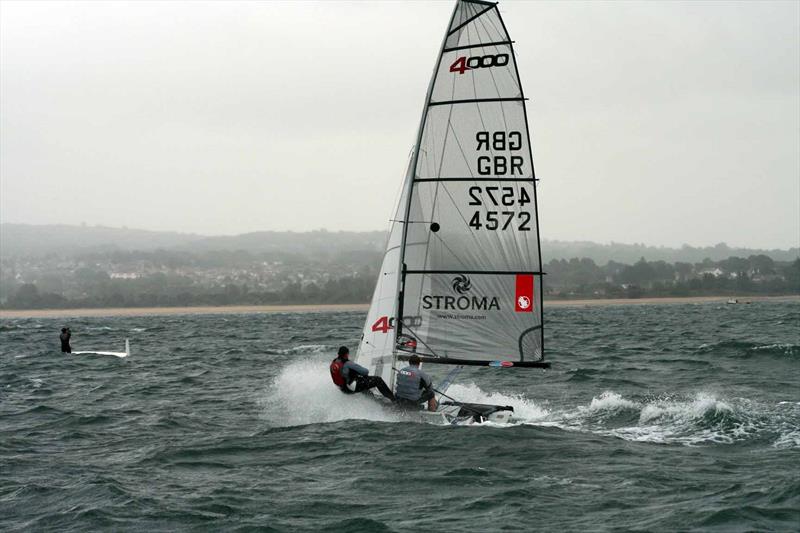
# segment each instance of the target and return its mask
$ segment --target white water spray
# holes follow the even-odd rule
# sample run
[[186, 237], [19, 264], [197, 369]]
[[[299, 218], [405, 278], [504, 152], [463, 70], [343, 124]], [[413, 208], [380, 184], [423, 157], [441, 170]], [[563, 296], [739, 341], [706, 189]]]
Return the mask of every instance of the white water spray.
[[[330, 423], [345, 420], [368, 420], [382, 422], [407, 422], [411, 419], [363, 394], [344, 395], [331, 382], [328, 366], [328, 359], [317, 356], [309, 356], [290, 363], [281, 370], [268, 386], [260, 401], [265, 416], [273, 424], [279, 426], [291, 426], [321, 423]], [[514, 406], [515, 418], [528, 422], [542, 420], [548, 416], [548, 411], [537, 406], [534, 402], [519, 395], [511, 395], [500, 392], [487, 393], [474, 384], [453, 384], [448, 390], [448, 395], [460, 401], [478, 403]]]

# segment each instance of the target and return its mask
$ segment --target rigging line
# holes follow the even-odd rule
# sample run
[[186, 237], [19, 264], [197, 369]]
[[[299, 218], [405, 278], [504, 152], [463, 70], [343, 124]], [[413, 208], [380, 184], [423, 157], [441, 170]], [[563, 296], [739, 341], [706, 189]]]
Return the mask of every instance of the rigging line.
[[[503, 30], [498, 29], [491, 17], [488, 17], [488, 22], [492, 27], [492, 29], [502, 38], [504, 35], [510, 47], [513, 42], [510, 37], [510, 36], [503, 26]], [[502, 21], [502, 16], [497, 8], [497, 17]], [[510, 68], [507, 64], [506, 68], [510, 70]], [[488, 30], [484, 24], [484, 28]], [[481, 25], [484, 22], [481, 20]]]
[[[413, 196], [414, 186], [413, 178], [416, 177], [419, 160], [419, 153], [428, 116], [430, 101], [434, 92], [437, 79], [437, 75], [443, 59], [443, 50], [448, 42], [449, 34], [444, 37], [437, 56], [437, 63], [426, 94], [424, 106], [417, 135], [416, 148], [410, 167], [411, 179], [407, 189], [407, 196], [403, 219], [408, 220], [411, 207], [411, 200]], [[402, 318], [405, 294], [404, 276], [400, 274], [397, 281], [397, 315]], [[409, 225], [402, 226], [399, 268], [405, 268], [405, 246], [407, 241]], [[459, 3], [454, 8], [448, 24], [448, 28], [452, 27], [454, 21], [459, 12]], [[396, 342], [398, 334], [402, 328], [402, 322], [400, 322], [394, 332], [393, 336]]]
[[[480, 33], [478, 26], [478, 24], [482, 24], [482, 22], [480, 18], [475, 21], [475, 22], [472, 26], [474, 27], [478, 42], [483, 42], [484, 39], [481, 38]], [[491, 36], [487, 30], [486, 35], [486, 41], [491, 41]], [[484, 25], [484, 29], [485, 31], [485, 27]]]
[[[444, 155], [449, 135], [445, 135], [445, 139], [442, 148], [442, 156], [436, 174], [437, 177], [441, 177], [445, 159]], [[433, 219], [434, 210], [437, 208], [437, 202], [440, 188], [444, 187], [440, 181], [437, 181], [434, 193], [433, 203], [431, 207], [431, 214]], [[440, 236], [436, 236], [439, 238], [435, 241], [440, 243], [463, 265], [463, 261], [458, 257]], [[447, 122], [448, 127], [447, 131], [451, 130], [454, 106], [450, 106], [448, 113]], [[453, 81], [451, 89], [451, 100], [455, 100], [456, 77], [452, 76]], [[468, 26], [466, 36], [468, 45], [472, 42]], [[427, 265], [428, 253], [429, 249], [426, 249], [425, 259], [423, 263], [423, 267]], [[452, 129], [455, 142], [460, 145], [454, 129]], [[429, 231], [429, 243], [433, 233]], [[470, 163], [466, 160], [468, 169]], [[420, 302], [418, 307], [422, 305]]]
[[[448, 137], [448, 131], [446, 128], [442, 149], [442, 156], [437, 169], [435, 158], [436, 151], [435, 142], [435, 134], [430, 137], [433, 147], [434, 156], [432, 161], [435, 171], [435, 176], [440, 177], [445, 158], [444, 155], [447, 145]], [[428, 231], [427, 236], [424, 255], [422, 263], [423, 268], [427, 263], [430, 251], [430, 243], [433, 232]], [[434, 219], [440, 185], [437, 181], [431, 206], [431, 213], [430, 217], [433, 221]], [[456, 79], [453, 75], [451, 87], [451, 99], [455, 97]], [[448, 113], [447, 122], [448, 126], [451, 122], [452, 116], [454, 109], [451, 105]], [[443, 59], [443, 54], [440, 56], [438, 68], [436, 69], [437, 75], [441, 67]], [[422, 304], [421, 300], [417, 302], [417, 314], [419, 314], [421, 309]], [[469, 35], [466, 37], [469, 39]]]
[[403, 328], [406, 329], [419, 341], [431, 352], [431, 354], [438, 358], [440, 357], [424, 340], [408, 326], [407, 326], [400, 316], [396, 320], [403, 324]]
[[[447, 146], [448, 136], [448, 131], [446, 127], [442, 150], [442, 157], [437, 168], [436, 158], [435, 131], [430, 135], [433, 151], [433, 156], [429, 159], [426, 151], [426, 163], [432, 164], [434, 171], [432, 175], [439, 177], [445, 160], [444, 154]], [[428, 231], [422, 265], [424, 267], [427, 263], [430, 250], [430, 244], [432, 232]], [[437, 183], [431, 207], [431, 221], [434, 217], [434, 212], [437, 203], [439, 184]], [[439, 55], [437, 67], [435, 70], [434, 79], [438, 77], [444, 60], [444, 50]], [[453, 75], [451, 78], [451, 93], [450, 100], [454, 99], [456, 84], [456, 79]], [[454, 106], [450, 106], [448, 113], [447, 124], [451, 121]], [[421, 300], [417, 302], [417, 314], [419, 314], [421, 309], [422, 304]], [[465, 6], [461, 13], [463, 14], [470, 6]], [[433, 126], [429, 123], [422, 126], [430, 128]], [[434, 93], [431, 93], [428, 103], [429, 105]], [[416, 176], [416, 169], [414, 169], [414, 179]], [[414, 188], [412, 183], [412, 197]], [[446, 43], [447, 38], [443, 46], [443, 50]], [[426, 115], [426, 123], [428, 121]]]
[[[483, 419], [485, 419], [482, 412], [476, 409], [466, 405], [462, 402], [448, 395], [443, 392], [436, 389], [435, 387], [431, 386], [431, 390], [443, 397], [448, 399], [455, 403], [455, 405], [467, 411], [479, 415]], [[392, 370], [399, 374], [400, 370], [393, 366], [392, 365]]]
[[442, 246], [448, 250], [451, 254], [461, 265], [461, 266], [466, 267], [466, 263], [460, 258], [458, 256], [447, 244], [442, 238], [437, 236], [438, 240], [442, 245]]
[[[469, 164], [464, 153], [454, 129], [452, 125], [452, 116], [455, 108], [451, 106], [448, 112], [447, 125], [444, 140], [442, 147], [442, 155], [436, 175], [440, 177], [445, 159], [444, 154], [450, 137], [449, 133], [452, 131], [453, 136], [469, 169]], [[433, 201], [431, 208], [431, 218], [433, 218], [433, 212], [437, 206], [438, 197], [440, 188], [444, 188], [446, 191], [446, 187], [437, 180]], [[463, 267], [465, 265], [464, 261], [460, 258], [449, 248], [440, 236], [436, 242], [441, 243]], [[428, 237], [423, 266], [427, 264], [428, 256], [430, 248], [430, 240], [433, 235], [433, 232], [428, 232]], [[455, 94], [455, 77], [453, 77], [453, 83], [451, 89], [451, 97]], [[418, 311], [421, 308], [422, 302], [418, 301]], [[470, 37], [468, 31], [467, 36], [468, 43]]]
[[450, 29], [457, 26], [460, 26], [465, 19], [468, 9], [472, 6], [466, 6], [459, 10], [458, 16], [458, 20], [453, 20], [448, 28], [448, 32], [447, 37], [449, 37], [450, 33]]
[[464, 367], [463, 365], [459, 365], [450, 370], [443, 380], [438, 384], [439, 388], [443, 390], [442, 394], [448, 389], [458, 374], [462, 371]]
[[[494, 73], [492, 69], [488, 69], [489, 74], [492, 80], [495, 90], [499, 98], [500, 95], [500, 90], [495, 77]], [[500, 108], [505, 130], [508, 131], [508, 126], [504, 106], [501, 104]], [[487, 29], [483, 20], [479, 20], [480, 23], [488, 34], [490, 30]], [[514, 80], [514, 75], [510, 72], [510, 69], [507, 64], [506, 69], [509, 73]], [[494, 26], [493, 22], [489, 18], [489, 22]], [[516, 80], [518, 85], [519, 85], [519, 80]], [[495, 27], [495, 31], [497, 31]]]

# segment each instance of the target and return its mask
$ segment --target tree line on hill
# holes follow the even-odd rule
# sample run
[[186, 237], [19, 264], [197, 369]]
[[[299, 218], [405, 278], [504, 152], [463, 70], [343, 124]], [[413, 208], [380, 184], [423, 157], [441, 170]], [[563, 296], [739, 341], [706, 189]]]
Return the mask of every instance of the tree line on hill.
[[[278, 231], [263, 231], [227, 236], [207, 236], [182, 233], [96, 226], [40, 225], [13, 224], [3, 223], [0, 227], [0, 253], [4, 257], [43, 257], [54, 254], [64, 257], [76, 257], [90, 252], [109, 253], [114, 251], [127, 252], [152, 252], [160, 250], [200, 254], [209, 252], [290, 253], [311, 257], [342, 251], [383, 251], [386, 239], [386, 231], [369, 231], [361, 232], [320, 230], [304, 232]], [[683, 262], [696, 263], [708, 259], [718, 261], [734, 256], [766, 255], [777, 261], [791, 261], [800, 255], [799, 248], [765, 250], [734, 247], [721, 243], [711, 246], [696, 247], [685, 245], [677, 248], [612, 242], [605, 244], [583, 241], [562, 241], [543, 239], [542, 244], [543, 257], [556, 259], [589, 258], [599, 264], [615, 261], [633, 265], [641, 256], [650, 261]]]
[[[307, 256], [289, 253], [201, 252], [156, 250], [148, 252], [91, 252], [73, 260], [54, 255], [45, 260], [3, 259], [0, 280], [0, 306], [7, 309], [102, 307], [200, 306], [341, 303], [369, 303], [377, 276], [381, 253], [373, 250], [330, 252], [312, 261]], [[695, 263], [639, 260], [630, 264], [614, 261], [599, 265], [592, 258], [554, 259], [544, 265], [545, 298], [625, 298], [708, 295], [757, 295], [800, 294], [800, 258], [790, 261], [776, 261], [763, 253], [745, 257], [731, 257], [718, 261], [708, 259]]]
[[642, 258], [634, 264], [627, 264], [611, 261], [600, 267], [591, 259], [552, 260], [546, 265], [545, 294], [555, 298], [625, 298], [718, 295], [757, 295], [800, 294], [800, 258], [790, 262], [775, 261], [765, 255], [752, 255], [746, 258], [730, 257], [721, 261], [712, 261], [708, 259], [698, 263], [654, 261], [649, 262]]

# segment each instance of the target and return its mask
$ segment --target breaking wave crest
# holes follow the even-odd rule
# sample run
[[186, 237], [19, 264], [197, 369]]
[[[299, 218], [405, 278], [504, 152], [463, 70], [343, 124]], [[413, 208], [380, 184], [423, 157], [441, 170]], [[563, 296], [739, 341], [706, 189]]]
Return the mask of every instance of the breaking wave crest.
[[721, 399], [712, 393], [700, 392], [691, 397], [669, 396], [654, 398], [628, 399], [613, 391], [607, 391], [592, 399], [588, 405], [553, 413], [544, 422], [570, 430], [583, 431], [612, 436], [632, 441], [668, 444], [698, 445], [720, 443], [726, 444], [754, 440], [772, 440], [775, 447], [790, 448], [800, 446], [800, 435], [795, 429], [800, 418], [800, 411], [795, 404], [786, 404], [790, 411], [760, 404], [743, 398]]
[[800, 356], [800, 345], [791, 343], [779, 343], [761, 344], [750, 342], [735, 340], [727, 340], [717, 342], [701, 344], [696, 350], [697, 353], [718, 353], [731, 352], [742, 356], [751, 357], [759, 355], [785, 356], [794, 357]]

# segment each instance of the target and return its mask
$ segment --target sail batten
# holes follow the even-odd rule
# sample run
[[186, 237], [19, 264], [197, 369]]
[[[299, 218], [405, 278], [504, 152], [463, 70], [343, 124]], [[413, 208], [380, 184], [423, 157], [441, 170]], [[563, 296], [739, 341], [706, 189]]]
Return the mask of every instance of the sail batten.
[[444, 101], [436, 101], [428, 103], [429, 107], [433, 106], [444, 105], [467, 104], [474, 103], [503, 102], [525, 101], [525, 98], [517, 97], [512, 97], [510, 98], [499, 98], [467, 99]]
[[[402, 357], [412, 352], [445, 360], [474, 361], [483, 364], [496, 360], [526, 362], [529, 367], [543, 359], [542, 280], [536, 184], [524, 96], [511, 40], [495, 3], [475, 0], [458, 0], [441, 46], [427, 92], [416, 143], [390, 233], [389, 241], [359, 350], [358, 360], [393, 384], [394, 376], [384, 363], [389, 352]], [[394, 303], [389, 289], [395, 283]]]

